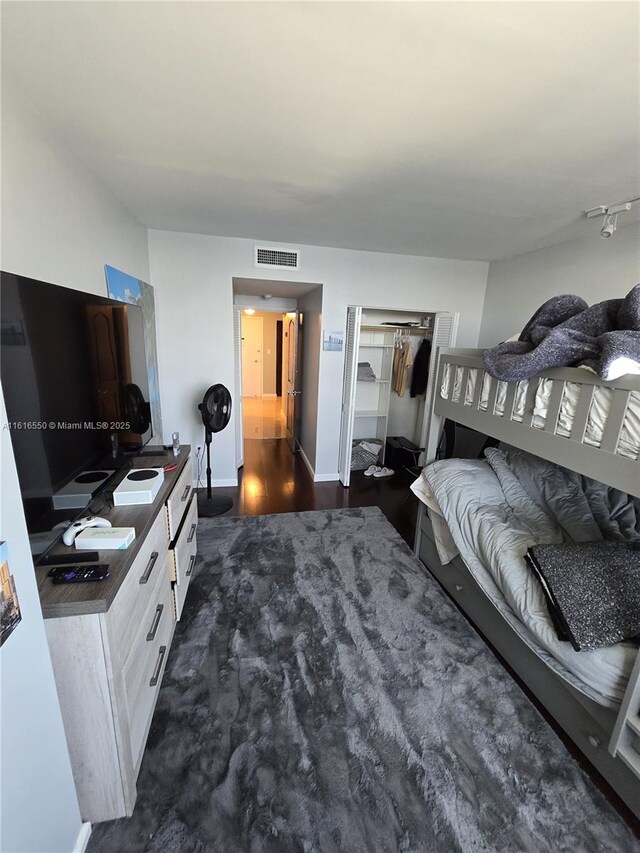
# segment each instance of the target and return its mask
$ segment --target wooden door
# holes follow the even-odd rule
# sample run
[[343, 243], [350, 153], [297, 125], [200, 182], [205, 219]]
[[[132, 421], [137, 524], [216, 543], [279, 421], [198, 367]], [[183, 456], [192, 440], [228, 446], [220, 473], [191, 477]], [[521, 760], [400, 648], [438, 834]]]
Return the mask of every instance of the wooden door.
[[286, 358], [286, 438], [292, 452], [297, 452], [299, 444], [302, 406], [302, 358], [301, 354], [303, 335], [302, 313], [296, 311], [287, 314], [285, 318], [287, 347]]
[[262, 317], [242, 316], [242, 392], [244, 397], [261, 397], [263, 393], [263, 322]]

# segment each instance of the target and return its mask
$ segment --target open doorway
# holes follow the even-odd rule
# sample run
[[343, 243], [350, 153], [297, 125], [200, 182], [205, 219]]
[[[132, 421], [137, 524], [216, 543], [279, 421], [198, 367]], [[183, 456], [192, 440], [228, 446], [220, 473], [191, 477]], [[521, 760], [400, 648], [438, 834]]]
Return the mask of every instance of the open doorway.
[[[289, 467], [302, 464], [314, 476], [317, 422], [317, 404], [321, 340], [322, 308], [322, 285], [315, 283], [291, 282], [233, 278], [234, 293], [236, 388], [236, 441], [238, 468], [245, 466], [240, 478], [246, 480], [248, 474], [255, 488], [264, 488], [255, 482], [256, 477], [267, 478], [272, 467], [290, 457]], [[285, 471], [280, 471], [279, 478], [283, 483], [290, 479]]]
[[286, 434], [286, 420], [282, 398], [282, 386], [283, 315], [272, 312], [262, 312], [246, 307], [241, 313], [242, 389], [242, 402], [243, 434], [245, 439], [283, 439]]

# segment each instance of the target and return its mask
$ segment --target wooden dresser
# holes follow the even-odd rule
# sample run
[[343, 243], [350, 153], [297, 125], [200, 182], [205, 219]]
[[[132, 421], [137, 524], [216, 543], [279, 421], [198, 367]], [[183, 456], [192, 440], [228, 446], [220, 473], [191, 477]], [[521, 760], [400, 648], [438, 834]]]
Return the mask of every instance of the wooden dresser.
[[[152, 505], [113, 507], [105, 515], [114, 526], [134, 526], [137, 537], [126, 551], [100, 551], [100, 562], [109, 563], [109, 577], [103, 582], [54, 586], [47, 576], [48, 568], [36, 569], [45, 624], [82, 818], [86, 821], [97, 822], [131, 815], [136, 799], [136, 782], [177, 618], [181, 615], [196, 556], [197, 502], [193, 487], [193, 465], [186, 445], [175, 460], [172, 454], [134, 460], [134, 467], [158, 467], [176, 460], [179, 468], [165, 475], [164, 483]], [[70, 553], [71, 549], [59, 543], [52, 553]]]

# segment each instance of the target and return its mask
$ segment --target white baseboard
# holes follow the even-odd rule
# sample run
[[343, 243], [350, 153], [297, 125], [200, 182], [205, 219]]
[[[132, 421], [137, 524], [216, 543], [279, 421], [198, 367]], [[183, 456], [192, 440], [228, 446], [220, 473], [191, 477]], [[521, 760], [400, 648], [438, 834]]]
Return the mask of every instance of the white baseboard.
[[[218, 487], [230, 487], [237, 486], [238, 482], [237, 478], [229, 478], [225, 479], [213, 480], [211, 485], [214, 489]], [[191, 487], [195, 490], [207, 488], [206, 483], [206, 477], [203, 481], [201, 477], [201, 484], [194, 480]]]
[[301, 445], [299, 443], [299, 451], [302, 458], [306, 466], [310, 473], [313, 480], [315, 481], [315, 473], [314, 469], [304, 451]]
[[92, 827], [90, 822], [84, 822], [82, 824], [75, 843], [73, 849], [72, 853], [85, 853], [91, 835]]
[[337, 472], [333, 474], [314, 474], [314, 482], [330, 482], [339, 481], [339, 475]]

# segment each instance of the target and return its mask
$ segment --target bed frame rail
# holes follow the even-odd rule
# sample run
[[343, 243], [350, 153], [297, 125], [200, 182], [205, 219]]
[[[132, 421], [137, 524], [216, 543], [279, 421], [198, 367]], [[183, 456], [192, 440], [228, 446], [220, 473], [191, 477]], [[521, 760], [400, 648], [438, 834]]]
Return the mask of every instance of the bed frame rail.
[[[631, 494], [640, 498], [640, 459], [633, 460], [617, 452], [631, 393], [640, 390], [640, 376], [626, 376], [612, 382], [605, 382], [596, 375], [577, 368], [551, 369], [528, 381], [522, 420], [514, 420], [517, 383], [507, 383], [503, 412], [495, 411], [500, 382], [484, 371], [483, 350], [471, 349], [441, 349], [439, 355], [434, 411], [439, 415]], [[612, 389], [611, 405], [605, 422], [599, 448], [584, 442], [595, 390], [598, 386]], [[568, 438], [556, 432], [567, 381], [579, 385], [579, 395]], [[542, 379], [553, 380], [544, 426], [534, 426], [534, 409], [537, 390]], [[471, 400], [465, 399], [471, 370], [477, 370], [474, 393]], [[463, 368], [459, 399], [453, 400], [456, 368]], [[449, 368], [447, 399], [440, 395], [447, 364]], [[483, 383], [489, 381], [486, 410], [481, 407]]]

